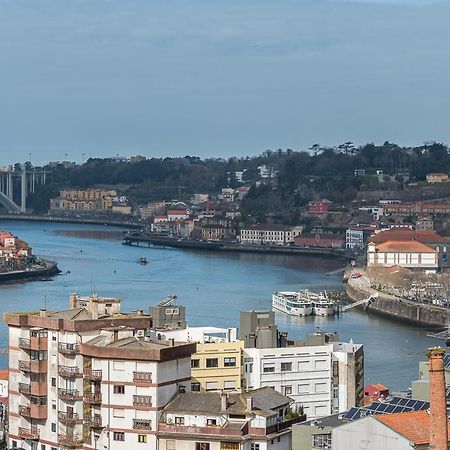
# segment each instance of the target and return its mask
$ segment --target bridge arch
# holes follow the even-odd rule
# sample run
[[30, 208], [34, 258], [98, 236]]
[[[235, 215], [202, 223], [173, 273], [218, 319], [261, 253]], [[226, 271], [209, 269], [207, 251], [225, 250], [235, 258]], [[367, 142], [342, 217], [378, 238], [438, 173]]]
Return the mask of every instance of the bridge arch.
[[9, 212], [21, 212], [21, 208], [17, 204], [4, 194], [5, 193], [0, 192], [0, 204], [4, 206]]

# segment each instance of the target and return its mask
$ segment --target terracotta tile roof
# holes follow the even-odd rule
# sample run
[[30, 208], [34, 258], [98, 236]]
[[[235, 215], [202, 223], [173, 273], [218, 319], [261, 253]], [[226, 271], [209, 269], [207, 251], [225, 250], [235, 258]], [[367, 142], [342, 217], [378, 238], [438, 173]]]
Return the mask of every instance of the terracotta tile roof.
[[[430, 426], [429, 413], [426, 411], [411, 411], [413, 412], [408, 412], [389, 414], [374, 415], [373, 417], [393, 430], [418, 445], [429, 444]], [[450, 422], [448, 422], [448, 427], [450, 431]]]
[[379, 391], [390, 390], [387, 387], [382, 384], [372, 384], [368, 386], [365, 388], [372, 387], [378, 390]]
[[398, 241], [416, 241], [424, 243], [449, 243], [448, 238], [440, 236], [436, 232], [432, 231], [416, 231], [404, 229], [397, 229], [395, 230], [387, 230], [371, 236], [370, 241], [376, 243], [380, 243], [393, 240]]
[[408, 252], [423, 253], [437, 253], [434, 249], [420, 242], [414, 241], [388, 241], [375, 246], [376, 250], [380, 252], [403, 252], [410, 253]]

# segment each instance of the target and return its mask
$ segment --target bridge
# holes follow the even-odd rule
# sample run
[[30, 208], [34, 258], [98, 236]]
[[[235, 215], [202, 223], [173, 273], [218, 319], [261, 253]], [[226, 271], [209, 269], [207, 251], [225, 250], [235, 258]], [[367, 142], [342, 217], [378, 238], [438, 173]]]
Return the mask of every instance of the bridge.
[[[28, 168], [23, 164], [20, 170], [16, 170], [11, 167], [0, 167], [0, 204], [6, 208], [8, 212], [21, 213], [26, 213], [26, 203], [28, 194], [35, 192], [36, 185], [46, 183], [46, 177], [47, 173], [44, 169], [32, 168]], [[14, 193], [18, 188], [20, 191], [20, 204], [16, 202]]]

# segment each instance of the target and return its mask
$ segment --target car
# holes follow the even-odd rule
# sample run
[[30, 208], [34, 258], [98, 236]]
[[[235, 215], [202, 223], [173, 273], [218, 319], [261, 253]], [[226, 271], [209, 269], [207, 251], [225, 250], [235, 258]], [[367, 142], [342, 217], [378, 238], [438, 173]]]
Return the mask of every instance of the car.
[[354, 272], [356, 273], [352, 273], [351, 276], [352, 279], [356, 279], [362, 277], [362, 274], [358, 272]]

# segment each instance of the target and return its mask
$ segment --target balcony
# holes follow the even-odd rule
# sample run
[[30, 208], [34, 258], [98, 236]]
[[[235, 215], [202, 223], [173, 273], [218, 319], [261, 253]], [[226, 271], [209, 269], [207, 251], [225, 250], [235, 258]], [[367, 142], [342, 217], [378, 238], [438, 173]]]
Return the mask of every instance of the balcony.
[[30, 428], [25, 428], [19, 427], [18, 432], [20, 438], [26, 440], [39, 440], [39, 432], [37, 428], [37, 427], [34, 426]]
[[32, 403], [27, 406], [23, 405], [19, 405], [19, 415], [22, 417], [36, 419], [34, 420], [46, 419], [47, 417], [47, 405], [33, 404]]
[[102, 428], [102, 418], [100, 415], [96, 415], [92, 416], [86, 415], [88, 416], [84, 416], [84, 422], [87, 424], [92, 428]]
[[67, 355], [75, 355], [79, 354], [80, 348], [79, 350], [79, 345], [74, 343], [59, 343], [58, 349], [60, 353]]
[[33, 350], [47, 350], [48, 348], [48, 344], [47, 333], [40, 334], [34, 335], [34, 333], [31, 334], [30, 345], [30, 349]]
[[146, 372], [134, 371], [133, 374], [133, 381], [136, 383], [152, 383], [152, 375], [150, 372]]
[[100, 370], [84, 369], [84, 377], [90, 380], [97, 381], [101, 380], [102, 378], [102, 371]]
[[133, 395], [133, 405], [139, 407], [152, 407], [151, 396], [137, 395]]
[[78, 390], [60, 389], [58, 391], [58, 396], [61, 400], [68, 401], [73, 401], [82, 400], [82, 396], [79, 392]]
[[133, 419], [133, 429], [140, 430], [151, 430], [151, 420], [147, 419]]
[[83, 421], [79, 414], [75, 413], [60, 412], [59, 411], [58, 416], [59, 421], [65, 425], [72, 425], [79, 424], [83, 423]]
[[48, 365], [48, 361], [46, 360], [31, 360], [30, 363], [30, 372], [35, 373], [47, 373]]
[[18, 391], [23, 394], [26, 395], [31, 395], [31, 385], [26, 383], [19, 383], [18, 386]]
[[47, 396], [48, 391], [47, 382], [33, 382], [32, 380], [31, 385], [31, 395], [40, 396], [40, 397]]
[[29, 361], [25, 361], [19, 360], [19, 365], [18, 363], [19, 370], [23, 371], [24, 372], [30, 372], [31, 370], [31, 365]]
[[84, 401], [87, 403], [94, 404], [101, 404], [102, 402], [102, 397], [101, 393], [85, 393], [84, 397]]
[[78, 436], [74, 436], [73, 434], [66, 434], [68, 435], [59, 434], [58, 437], [58, 444], [66, 448], [73, 449], [82, 448], [83, 446], [83, 442], [82, 438]]
[[58, 372], [61, 377], [68, 378], [77, 378], [82, 377], [83, 374], [77, 366], [59, 366], [58, 371]]
[[28, 350], [31, 349], [31, 340], [26, 338], [19, 338], [18, 343], [19, 348]]

